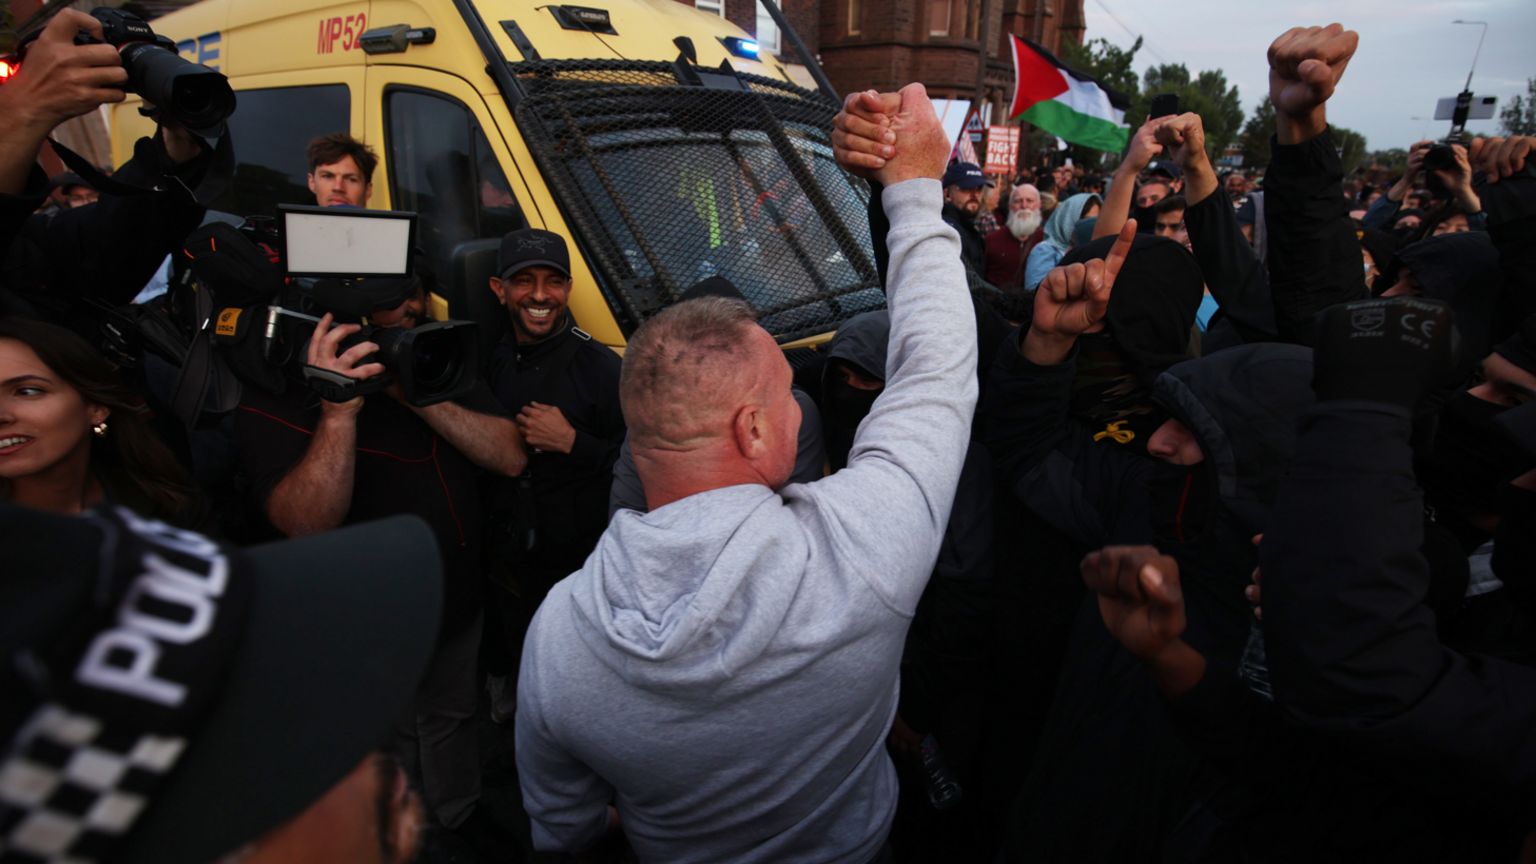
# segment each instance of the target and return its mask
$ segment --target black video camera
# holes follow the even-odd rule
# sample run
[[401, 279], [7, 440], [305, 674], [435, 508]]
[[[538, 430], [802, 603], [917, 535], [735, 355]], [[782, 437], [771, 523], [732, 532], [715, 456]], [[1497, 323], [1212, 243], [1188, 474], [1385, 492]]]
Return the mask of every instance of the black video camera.
[[1456, 173], [1459, 169], [1453, 144], [1465, 145], [1466, 141], [1453, 137], [1437, 142], [1425, 152], [1422, 162], [1422, 169], [1424, 173], [1424, 186], [1434, 198], [1443, 200], [1450, 197], [1452, 191], [1438, 172], [1445, 171]]
[[[478, 376], [478, 344], [473, 321], [437, 321], [414, 326], [386, 327], [369, 322], [370, 317], [399, 308], [414, 297], [429, 301], [429, 285], [413, 269], [414, 213], [283, 205], [281, 230], [263, 220], [249, 220], [240, 230], [223, 223], [206, 226], [190, 236], [185, 249], [193, 276], [213, 299], [208, 325], [214, 346], [237, 378], [249, 385], [280, 394], [293, 382], [300, 382], [331, 402], [376, 393], [397, 382], [405, 402], [420, 407], [462, 397], [474, 387]], [[379, 348], [363, 361], [383, 364], [385, 373], [360, 380], [307, 365], [308, 345], [317, 323], [328, 312], [337, 324], [358, 323], [363, 328], [343, 342], [342, 350], [367, 341]], [[282, 268], [271, 259], [281, 257]]]
[[[208, 137], [216, 136], [236, 106], [235, 94], [223, 74], [179, 57], [176, 44], [167, 37], [155, 33], [141, 17], [119, 9], [101, 7], [90, 12], [102, 25], [103, 37], [100, 41], [118, 48], [128, 79], [127, 91], [139, 94], [154, 106], [163, 117], [195, 133]], [[90, 44], [99, 41], [85, 33], [79, 33], [76, 44]]]

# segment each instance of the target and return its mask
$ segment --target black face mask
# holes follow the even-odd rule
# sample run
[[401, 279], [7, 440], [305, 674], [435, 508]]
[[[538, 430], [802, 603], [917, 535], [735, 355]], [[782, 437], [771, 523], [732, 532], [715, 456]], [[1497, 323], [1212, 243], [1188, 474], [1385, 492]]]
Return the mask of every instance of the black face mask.
[[1536, 462], [1493, 423], [1506, 407], [1477, 398], [1466, 391], [1449, 398], [1440, 414], [1434, 449], [1429, 458], [1424, 483], [1437, 509], [1452, 511], [1448, 515], [1465, 516], [1500, 512], [1503, 495], [1502, 490], [1514, 478], [1536, 466]]
[[881, 390], [867, 390], [851, 386], [839, 373], [831, 372], [824, 386], [821, 405], [824, 440], [829, 461], [834, 472], [845, 466], [858, 425], [870, 411]]
[[1211, 505], [1211, 485], [1206, 462], [1191, 466], [1181, 466], [1156, 459], [1148, 480], [1151, 523], [1156, 544], [1161, 548], [1180, 546], [1196, 541], [1207, 526]]

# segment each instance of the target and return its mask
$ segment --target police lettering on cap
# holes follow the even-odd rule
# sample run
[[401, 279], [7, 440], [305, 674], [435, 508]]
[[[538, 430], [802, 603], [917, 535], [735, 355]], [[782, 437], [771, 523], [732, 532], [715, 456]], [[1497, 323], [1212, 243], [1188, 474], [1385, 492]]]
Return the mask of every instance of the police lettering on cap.
[[505, 279], [517, 272], [532, 266], [543, 266], [553, 268], [569, 278], [571, 274], [568, 249], [564, 238], [555, 233], [539, 229], [528, 228], [511, 232], [503, 238], [498, 255], [496, 272], [499, 278]]
[[943, 182], [944, 187], [958, 186], [963, 189], [970, 189], [993, 186], [992, 182], [977, 164], [966, 162], [956, 162], [951, 164], [944, 175]]

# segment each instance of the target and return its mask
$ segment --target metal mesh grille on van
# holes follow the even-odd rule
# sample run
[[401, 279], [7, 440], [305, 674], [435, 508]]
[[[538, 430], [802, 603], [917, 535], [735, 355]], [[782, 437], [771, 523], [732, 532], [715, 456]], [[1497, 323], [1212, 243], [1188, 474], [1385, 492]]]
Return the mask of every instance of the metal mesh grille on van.
[[[734, 75], [745, 89], [680, 85], [671, 63], [588, 60], [510, 63], [525, 93], [514, 109], [520, 130], [601, 280], [614, 314], [627, 334], [702, 278], [717, 274], [732, 281], [759, 313], [759, 320], [781, 343], [834, 329], [851, 315], [883, 306], [867, 225], [868, 186], [835, 166], [828, 137], [838, 106], [819, 94], [756, 76]], [[729, 73], [699, 71], [731, 85]]]

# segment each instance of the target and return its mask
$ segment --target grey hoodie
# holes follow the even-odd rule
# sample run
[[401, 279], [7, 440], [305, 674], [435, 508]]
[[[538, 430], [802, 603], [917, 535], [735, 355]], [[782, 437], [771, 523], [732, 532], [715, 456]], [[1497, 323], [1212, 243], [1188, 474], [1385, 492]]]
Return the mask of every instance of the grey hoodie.
[[618, 512], [583, 568], [553, 587], [529, 628], [523, 655], [516, 727], [517, 763], [535, 844], [542, 849], [581, 849], [601, 836], [610, 800], [642, 862], [867, 862], [878, 853], [890, 827], [897, 796], [895, 773], [882, 744], [895, 711], [899, 663], [905, 633], [937, 555], [963, 461], [976, 397], [975, 325], [955, 232], [940, 219], [939, 181], [922, 178], [884, 189], [882, 201], [891, 221], [889, 383], [860, 427], [847, 468], [823, 479], [774, 491], [762, 485], [738, 485], [696, 494], [648, 513]]

